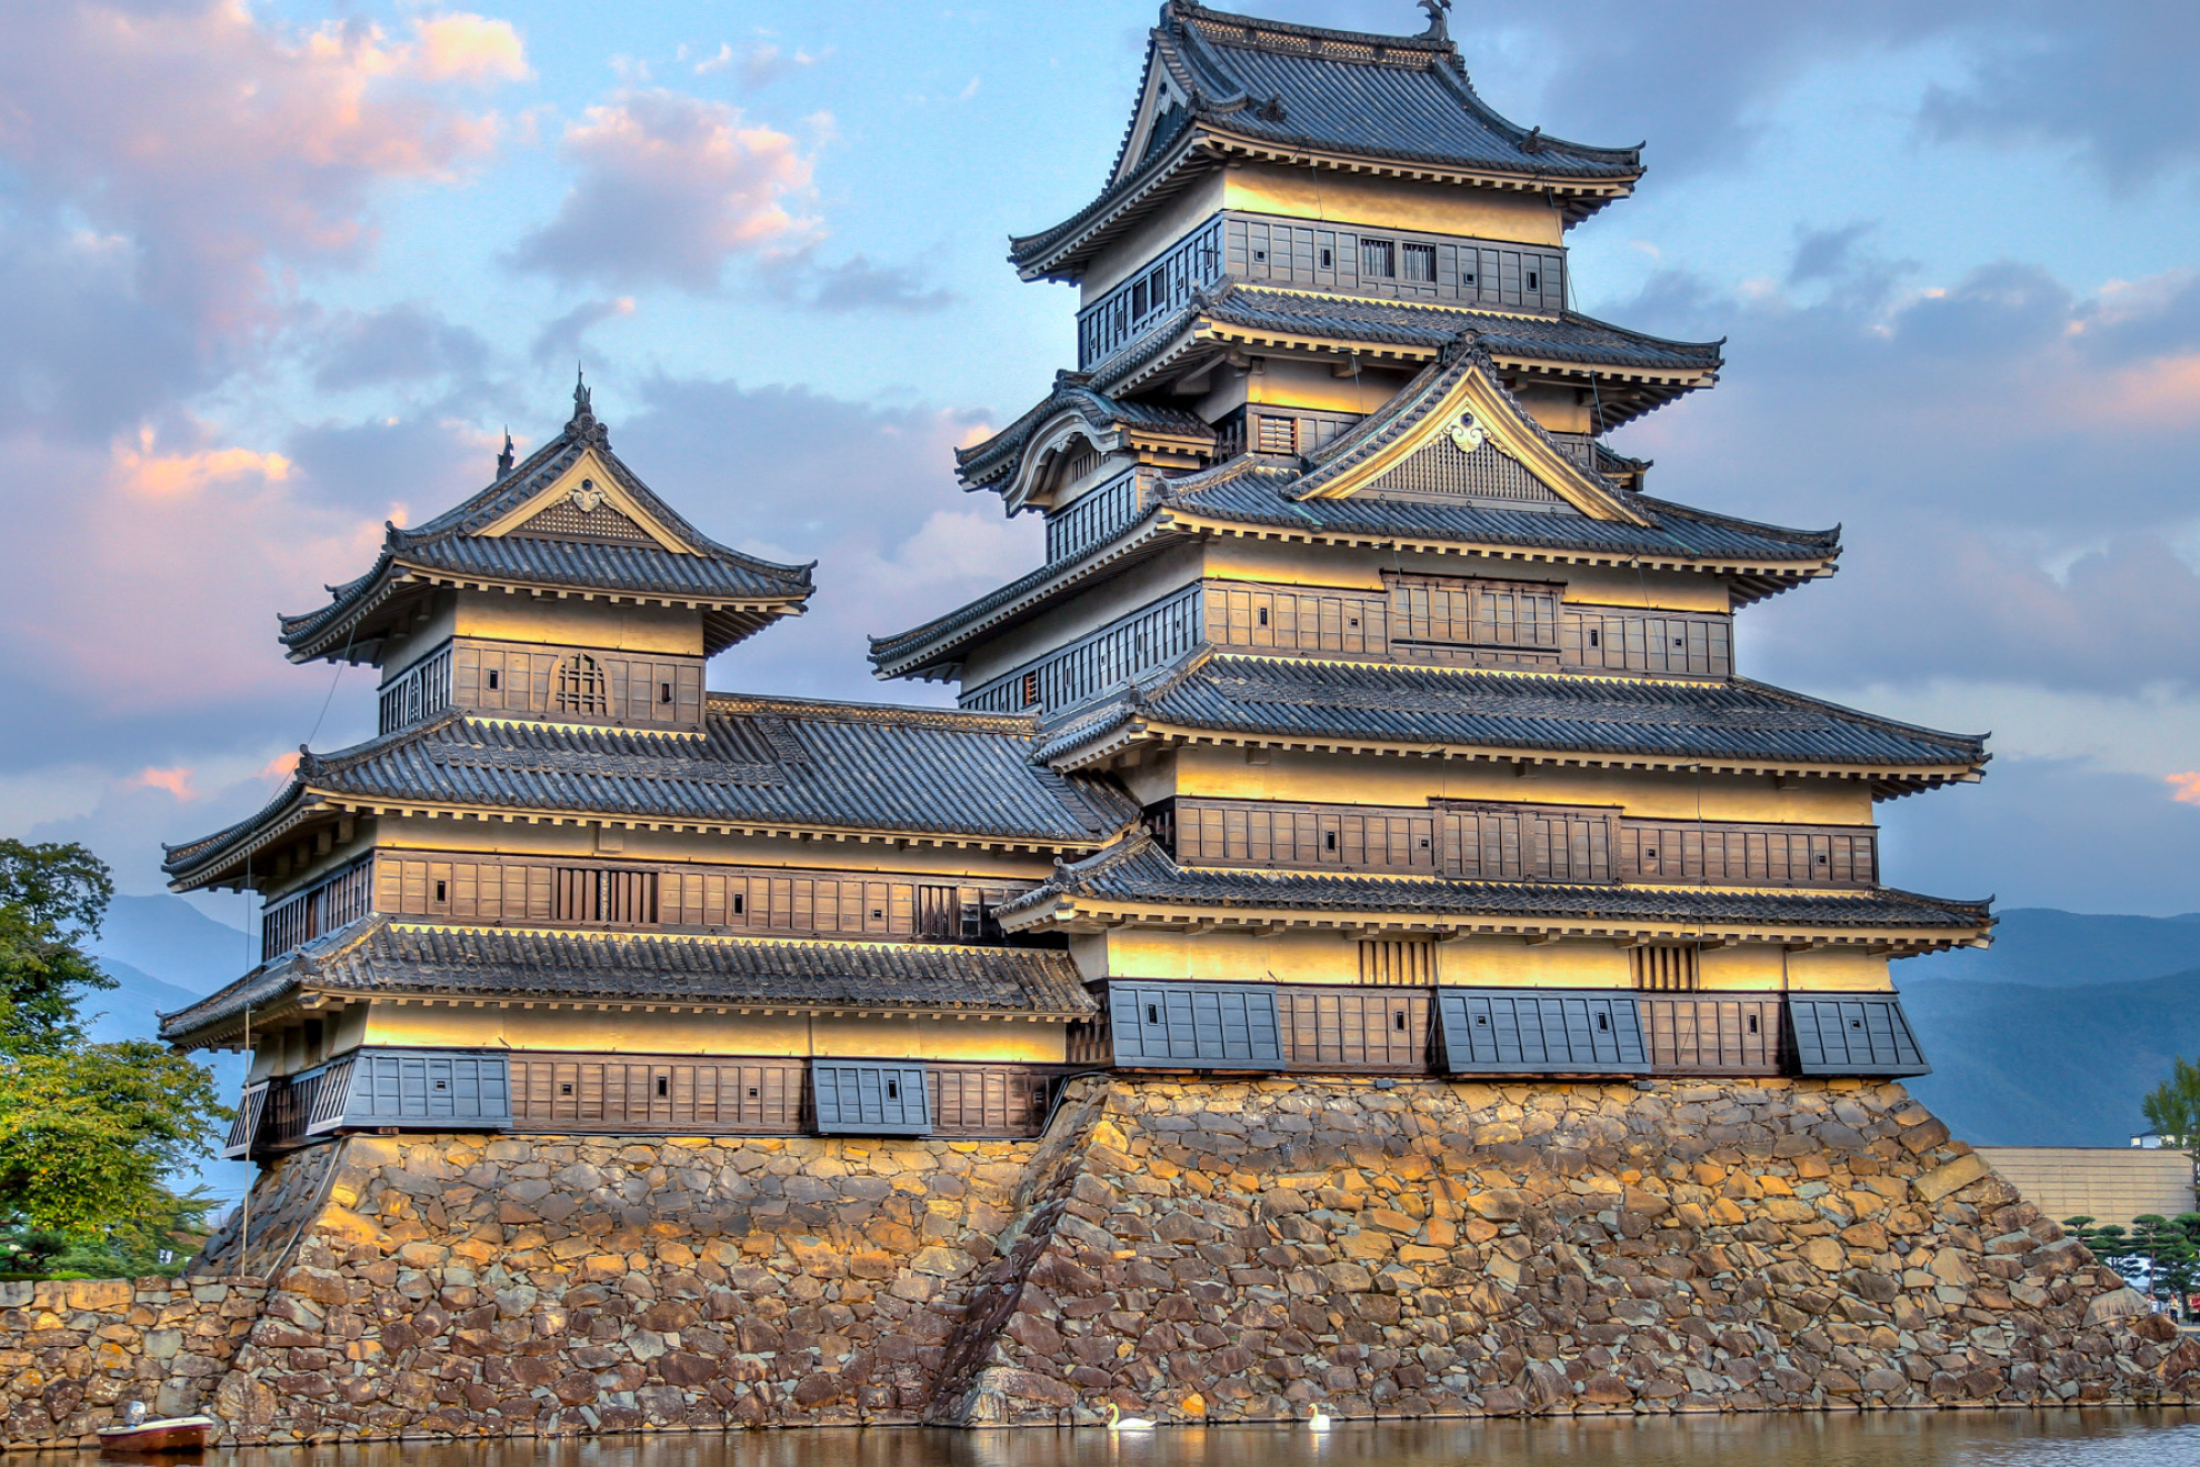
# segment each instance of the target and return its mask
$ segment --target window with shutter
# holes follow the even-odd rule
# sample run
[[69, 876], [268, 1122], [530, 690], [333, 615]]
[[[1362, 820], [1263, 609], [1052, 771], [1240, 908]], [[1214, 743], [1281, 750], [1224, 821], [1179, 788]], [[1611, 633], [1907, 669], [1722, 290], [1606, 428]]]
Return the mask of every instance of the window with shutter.
[[1433, 284], [1436, 279], [1436, 250], [1434, 245], [1409, 243], [1403, 246], [1403, 278], [1410, 282]]
[[1394, 279], [1397, 274], [1395, 242], [1388, 240], [1363, 238], [1361, 242], [1361, 274], [1364, 279]]

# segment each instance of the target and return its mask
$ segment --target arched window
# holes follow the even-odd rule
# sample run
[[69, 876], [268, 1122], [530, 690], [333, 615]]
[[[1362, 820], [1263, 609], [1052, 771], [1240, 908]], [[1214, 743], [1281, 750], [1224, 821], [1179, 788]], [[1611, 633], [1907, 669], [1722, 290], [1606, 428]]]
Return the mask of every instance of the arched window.
[[605, 674], [592, 657], [576, 653], [560, 666], [556, 694], [556, 705], [559, 712], [587, 716], [604, 716], [608, 714], [608, 698]]

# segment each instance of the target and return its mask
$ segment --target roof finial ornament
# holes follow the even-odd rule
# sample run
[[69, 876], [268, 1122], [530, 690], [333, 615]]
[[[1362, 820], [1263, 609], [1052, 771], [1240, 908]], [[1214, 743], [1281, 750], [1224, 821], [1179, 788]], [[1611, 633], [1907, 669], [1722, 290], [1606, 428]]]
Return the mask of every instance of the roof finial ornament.
[[514, 445], [507, 425], [504, 431], [503, 446], [497, 457], [497, 477], [501, 480], [512, 472], [515, 462], [515, 454]]
[[1430, 16], [1430, 23], [1422, 38], [1434, 41], [1448, 41], [1448, 13], [1452, 5], [1452, 0], [1418, 0], [1418, 5]]
[[608, 447], [608, 432], [604, 425], [597, 421], [593, 413], [591, 389], [586, 384], [581, 364], [576, 362], [576, 383], [573, 394], [574, 414], [567, 427], [568, 435]]

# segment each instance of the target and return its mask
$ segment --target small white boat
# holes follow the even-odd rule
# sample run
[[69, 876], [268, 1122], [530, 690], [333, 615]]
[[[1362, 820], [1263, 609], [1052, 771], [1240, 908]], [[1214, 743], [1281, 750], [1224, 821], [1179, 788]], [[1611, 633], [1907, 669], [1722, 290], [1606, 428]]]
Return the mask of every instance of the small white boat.
[[203, 1415], [143, 1420], [142, 1403], [132, 1403], [138, 1409], [126, 1417], [122, 1424], [99, 1429], [97, 1433], [102, 1454], [133, 1455], [198, 1451], [205, 1447], [219, 1424], [214, 1418]]

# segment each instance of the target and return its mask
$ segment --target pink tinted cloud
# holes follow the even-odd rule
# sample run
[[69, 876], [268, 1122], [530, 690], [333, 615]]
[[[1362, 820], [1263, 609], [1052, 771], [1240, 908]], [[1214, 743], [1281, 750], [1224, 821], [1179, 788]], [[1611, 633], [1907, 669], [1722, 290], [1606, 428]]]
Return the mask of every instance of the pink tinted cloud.
[[569, 280], [597, 280], [613, 285], [664, 283], [695, 291], [712, 290], [732, 257], [798, 247], [816, 237], [817, 222], [796, 212], [812, 186], [813, 162], [792, 134], [747, 122], [740, 109], [662, 89], [624, 91], [607, 104], [593, 107], [563, 135], [563, 151], [579, 168], [579, 177], [552, 221], [522, 242], [512, 261]]
[[198, 792], [190, 786], [194, 770], [187, 766], [168, 768], [147, 767], [126, 781], [126, 787], [164, 790], [181, 803], [197, 799]]
[[2169, 774], [2164, 780], [2176, 791], [2172, 797], [2176, 802], [2200, 805], [2200, 771]]
[[148, 431], [101, 454], [18, 441], [0, 459], [10, 476], [42, 484], [47, 492], [17, 504], [15, 532], [39, 553], [10, 557], [10, 573], [0, 580], [0, 616], [18, 631], [15, 645], [0, 650], [0, 671], [34, 697], [60, 698], [80, 712], [109, 718], [210, 707], [296, 679], [274, 639], [274, 612], [304, 610], [326, 599], [325, 585], [367, 568], [380, 542], [382, 513], [366, 515], [329, 506], [280, 454], [206, 435], [199, 441], [166, 445]]
[[388, 178], [445, 179], [492, 150], [499, 119], [443, 98], [444, 83], [479, 85], [525, 76], [524, 47], [508, 23], [462, 14], [421, 19], [401, 38], [370, 24], [330, 22], [308, 30], [285, 26], [234, 0], [184, 0], [156, 7], [76, 1], [11, 8], [8, 45], [0, 50], [0, 158], [19, 171], [35, 195], [65, 202], [135, 253], [141, 289], [189, 310], [202, 328], [231, 329], [261, 316], [268, 256], [354, 260], [374, 238], [366, 213], [373, 185]]

